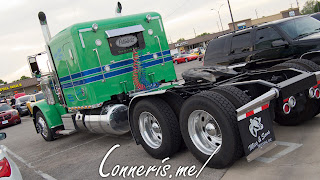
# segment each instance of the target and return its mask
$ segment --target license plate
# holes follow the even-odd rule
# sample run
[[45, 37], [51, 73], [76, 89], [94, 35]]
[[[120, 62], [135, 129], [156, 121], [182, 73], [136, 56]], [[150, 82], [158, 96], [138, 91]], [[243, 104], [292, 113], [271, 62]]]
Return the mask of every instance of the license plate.
[[8, 120], [4, 120], [6, 121], [2, 121], [2, 124], [7, 124], [8, 122]]

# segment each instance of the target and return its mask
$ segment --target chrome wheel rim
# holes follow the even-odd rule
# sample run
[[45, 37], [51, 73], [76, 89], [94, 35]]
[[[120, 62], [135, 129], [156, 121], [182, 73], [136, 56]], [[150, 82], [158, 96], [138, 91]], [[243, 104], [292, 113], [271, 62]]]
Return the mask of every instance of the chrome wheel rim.
[[207, 112], [203, 110], [194, 110], [190, 115], [188, 119], [188, 129], [189, 135], [193, 143], [197, 148], [199, 150], [203, 153], [207, 155], [211, 155], [218, 147], [220, 145], [222, 145], [222, 135], [221, 130], [217, 122], [213, 117], [212, 115]]
[[162, 133], [160, 125], [156, 118], [150, 113], [148, 112], [142, 112], [139, 117], [139, 127], [140, 133], [144, 141], [150, 147], [154, 149], [156, 149], [160, 147], [162, 143]]
[[46, 137], [48, 136], [48, 132], [47, 127], [45, 120], [41, 117], [38, 118], [38, 123], [40, 127], [40, 131], [43, 136]]

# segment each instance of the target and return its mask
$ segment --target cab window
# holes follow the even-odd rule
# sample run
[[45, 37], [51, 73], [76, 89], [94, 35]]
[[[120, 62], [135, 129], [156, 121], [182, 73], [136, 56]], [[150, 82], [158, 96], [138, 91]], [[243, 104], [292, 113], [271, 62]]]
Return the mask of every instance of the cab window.
[[255, 38], [255, 48], [256, 50], [272, 48], [272, 42], [276, 40], [284, 40], [273, 28], [270, 27], [266, 28], [257, 30]]
[[234, 54], [245, 52], [245, 51], [249, 51], [251, 46], [251, 42], [250, 40], [251, 36], [250, 32], [248, 32], [246, 33], [234, 36], [232, 39], [231, 52], [232, 53], [236, 53]]
[[119, 36], [108, 38], [109, 45], [111, 52], [111, 54], [115, 56], [132, 52], [134, 48], [135, 49], [141, 50], [145, 48], [145, 43], [144, 38], [142, 32], [137, 32], [135, 33], [127, 34]]

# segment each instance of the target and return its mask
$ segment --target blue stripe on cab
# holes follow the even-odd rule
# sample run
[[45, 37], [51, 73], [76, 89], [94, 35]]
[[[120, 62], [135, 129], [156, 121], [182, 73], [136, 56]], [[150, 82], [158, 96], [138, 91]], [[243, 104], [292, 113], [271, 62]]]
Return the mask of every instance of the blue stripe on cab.
[[[98, 75], [73, 82], [74, 86], [77, 86], [93, 82], [100, 80], [104, 79], [103, 78], [102, 74]], [[107, 78], [108, 78], [127, 73], [133, 71], [133, 67], [128, 67], [126, 68], [125, 68], [110, 72], [104, 74], [106, 79]], [[152, 66], [159, 64], [160, 64], [164, 61], [161, 56], [161, 52], [156, 53], [160, 58], [156, 60], [148, 62], [142, 64], [142, 67], [146, 68]], [[127, 59], [129, 60], [125, 60], [118, 63], [111, 64], [110, 67], [112, 69], [131, 64], [133, 64], [133, 60], [131, 59]], [[86, 70], [82, 72], [82, 76], [84, 76], [90, 75], [96, 73], [101, 72], [101, 67], [97, 67], [97, 68]], [[148, 55], [147, 55], [140, 57], [140, 61], [144, 61], [153, 58], [152, 54]], [[72, 87], [72, 82], [64, 84], [62, 86], [63, 90], [64, 89]], [[66, 76], [61, 78], [60, 77], [60, 82], [70, 80], [70, 76]], [[74, 79], [80, 77], [81, 77], [81, 73], [76, 73], [71, 76]], [[165, 62], [172, 61], [172, 60], [171, 56], [164, 58]], [[170, 54], [170, 50], [168, 50], [163, 52], [164, 56], [168, 54]]]

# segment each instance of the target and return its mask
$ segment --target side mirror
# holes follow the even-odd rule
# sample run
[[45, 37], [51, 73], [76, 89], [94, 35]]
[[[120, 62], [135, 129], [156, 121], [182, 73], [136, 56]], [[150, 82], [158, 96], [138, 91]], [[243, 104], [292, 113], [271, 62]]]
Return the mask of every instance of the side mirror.
[[7, 138], [6, 133], [0, 133], [0, 140], [2, 140], [6, 138], [6, 136]]
[[289, 43], [287, 41], [283, 40], [276, 40], [272, 42], [272, 47], [274, 47], [287, 46]]
[[32, 71], [32, 76], [35, 77], [40, 75], [40, 71], [35, 57], [28, 57], [28, 62], [30, 67], [31, 73]]

